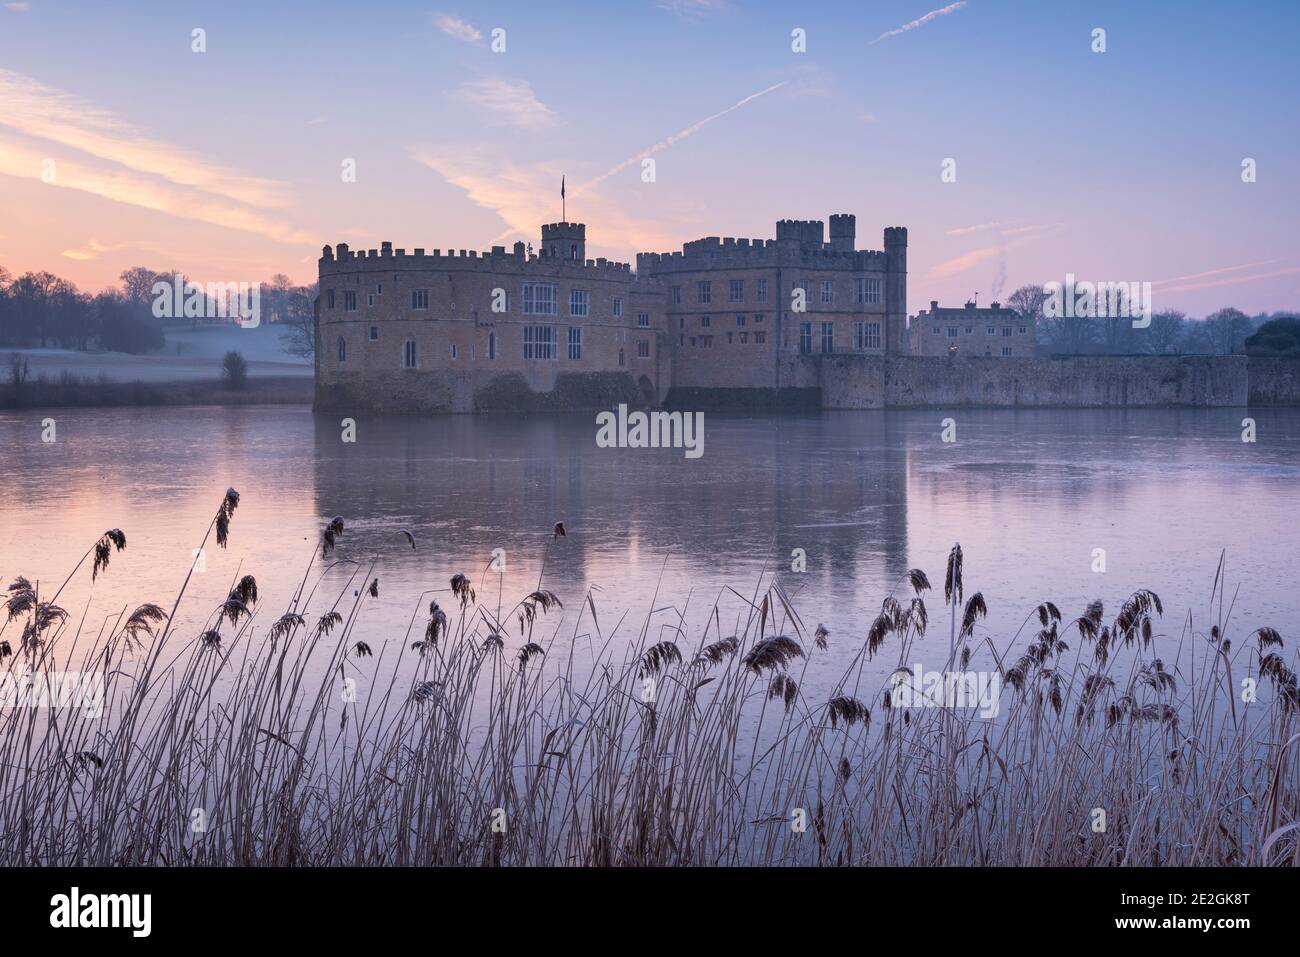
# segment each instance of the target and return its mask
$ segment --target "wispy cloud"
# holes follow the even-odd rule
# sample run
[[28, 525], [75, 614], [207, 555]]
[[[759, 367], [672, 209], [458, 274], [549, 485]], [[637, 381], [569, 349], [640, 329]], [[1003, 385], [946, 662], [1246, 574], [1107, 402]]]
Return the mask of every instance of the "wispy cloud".
[[692, 20], [697, 20], [710, 15], [724, 11], [730, 8], [730, 0], [660, 0], [658, 6], [675, 14], [683, 19]]
[[1020, 238], [974, 249], [933, 266], [927, 273], [928, 278], [939, 279], [947, 278], [963, 273], [1012, 249], [1056, 235], [1064, 228], [1065, 223], [1053, 223], [1036, 225], [1005, 231], [1004, 236], [1015, 232]]
[[240, 173], [171, 144], [149, 137], [113, 113], [77, 97], [10, 70], [0, 69], [0, 126], [10, 127], [25, 135], [47, 140], [121, 165], [138, 172], [156, 175], [179, 185], [195, 187], [217, 195], [256, 206], [275, 207], [286, 205], [278, 183]]
[[461, 41], [471, 43], [480, 43], [483, 36], [479, 30], [466, 21], [445, 13], [438, 13], [432, 17], [433, 24], [443, 33]]
[[555, 113], [539, 100], [527, 81], [490, 78], [462, 83], [457, 90], [458, 98], [486, 112], [490, 119], [494, 118], [524, 130], [535, 130], [553, 125], [557, 118]]
[[65, 250], [60, 253], [62, 257], [77, 261], [87, 261], [96, 259], [106, 253], [111, 253], [129, 249], [134, 250], [144, 250], [160, 253], [164, 250], [156, 244], [139, 241], [128, 241], [116, 243], [103, 243], [91, 237], [83, 246]]
[[7, 2], [3, 3], [4, 8], [12, 12], [23, 13], [31, 10], [31, 4], [22, 0], [12, 0], [12, 2]]
[[[497, 243], [513, 238], [536, 243], [539, 224], [559, 219], [559, 184], [563, 170], [558, 163], [520, 165], [505, 159], [496, 151], [460, 143], [414, 146], [410, 153], [412, 159], [441, 175], [447, 182], [464, 191], [470, 202], [499, 216], [506, 228], [491, 241]], [[605, 249], [626, 251], [654, 248], [671, 241], [671, 219], [662, 213], [649, 223], [628, 214], [616, 199], [594, 191], [584, 196], [581, 209], [585, 221], [598, 225], [598, 234], [594, 234], [589, 245]]]
[[959, 0], [946, 6], [929, 12], [924, 15], [897, 28], [883, 33], [873, 41], [872, 45], [888, 38], [894, 37], [918, 28], [940, 17], [956, 12], [967, 5], [967, 0]]
[[[507, 228], [492, 241], [498, 243], [510, 237], [533, 239], [539, 224], [556, 220], [558, 213], [558, 185], [563, 169], [559, 162], [521, 165], [508, 161], [496, 151], [455, 143], [411, 147], [410, 158], [440, 174], [451, 184], [463, 190], [471, 202], [500, 216]], [[684, 220], [660, 208], [651, 223], [628, 214], [618, 199], [602, 192], [600, 185], [624, 169], [687, 138], [715, 120], [787, 84], [785, 80], [757, 92], [662, 139], [579, 186], [569, 185], [570, 200], [581, 194], [585, 221], [599, 224], [599, 239], [591, 245], [624, 251], [666, 248], [681, 240]]]
[[1154, 281], [1152, 286], [1158, 286], [1187, 281], [1197, 280], [1226, 273], [1261, 267], [1275, 263], [1278, 260], [1273, 259], [1263, 261], [1224, 267], [1192, 274]]
[[617, 164], [587, 183], [581, 185], [577, 191], [584, 191], [597, 185], [645, 158], [660, 152], [689, 137], [710, 123], [740, 108], [753, 101], [786, 85], [787, 81], [783, 81], [745, 97], [728, 107], [690, 125]]
[[962, 227], [953, 228], [945, 231], [945, 235], [950, 236], [957, 236], [1003, 228], [1009, 226], [1015, 225], [1018, 221], [996, 221], [991, 222]]
[[326, 123], [329, 119], [328, 115], [319, 115], [312, 118], [307, 121], [307, 125], [320, 125]]
[[[60, 158], [56, 160], [55, 177], [50, 188], [72, 189], [116, 201], [182, 218], [254, 233], [282, 242], [317, 244], [316, 237], [299, 229], [281, 218], [222, 197], [211, 195], [130, 170], [105, 169], [75, 160]], [[0, 174], [31, 179], [41, 179], [49, 154], [0, 135]]]
[[[1162, 295], [1179, 292], [1185, 292], [1227, 286], [1239, 285], [1279, 277], [1300, 274], [1300, 265], [1249, 276], [1228, 277], [1202, 282], [1194, 282], [1181, 285], [1165, 287], [1160, 289]], [[1217, 270], [1207, 274], [1208, 275], [1228, 270]]]

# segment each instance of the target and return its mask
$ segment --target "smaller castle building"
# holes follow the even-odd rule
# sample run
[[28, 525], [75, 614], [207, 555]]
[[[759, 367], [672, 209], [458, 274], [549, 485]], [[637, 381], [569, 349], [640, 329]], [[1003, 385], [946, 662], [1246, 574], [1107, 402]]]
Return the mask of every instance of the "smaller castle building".
[[952, 356], [1002, 358], [1034, 357], [1036, 345], [1036, 331], [1034, 323], [1023, 318], [1014, 310], [997, 302], [981, 309], [972, 301], [967, 301], [963, 307], [941, 307], [937, 301], [931, 301], [929, 310], [920, 312], [911, 319], [908, 330], [911, 354], [915, 356]]

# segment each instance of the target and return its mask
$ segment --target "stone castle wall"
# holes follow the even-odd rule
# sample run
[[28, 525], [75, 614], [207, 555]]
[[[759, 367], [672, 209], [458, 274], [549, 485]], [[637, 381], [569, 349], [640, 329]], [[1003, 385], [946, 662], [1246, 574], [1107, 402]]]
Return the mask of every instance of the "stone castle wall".
[[1240, 356], [1149, 356], [986, 359], [971, 357], [897, 357], [884, 359], [862, 356], [829, 356], [816, 358], [824, 408], [1072, 407], [1083, 408], [1161, 406], [1246, 406], [1248, 398], [1247, 360]]
[[[578, 258], [526, 254], [520, 242], [512, 254], [497, 246], [489, 254], [417, 249], [411, 255], [386, 243], [378, 250], [351, 252], [346, 244], [326, 250], [320, 261], [320, 292], [316, 306], [316, 404], [319, 408], [413, 413], [482, 411], [501, 406], [501, 396], [509, 396], [522, 408], [602, 408], [610, 395], [639, 404], [661, 403], [669, 385], [669, 355], [663, 350], [663, 296], [653, 284], [637, 282], [626, 263], [581, 259], [581, 233], [574, 224], [555, 224], [544, 229], [546, 238], [565, 241]], [[555, 287], [555, 307], [548, 315], [525, 312], [524, 286], [539, 283]], [[548, 328], [551, 338], [543, 355], [528, 337]], [[585, 294], [585, 310], [575, 311], [571, 291]]]
[[1248, 361], [1249, 373], [1249, 404], [1253, 406], [1260, 405], [1300, 405], [1300, 358], [1270, 357], [1250, 357]]

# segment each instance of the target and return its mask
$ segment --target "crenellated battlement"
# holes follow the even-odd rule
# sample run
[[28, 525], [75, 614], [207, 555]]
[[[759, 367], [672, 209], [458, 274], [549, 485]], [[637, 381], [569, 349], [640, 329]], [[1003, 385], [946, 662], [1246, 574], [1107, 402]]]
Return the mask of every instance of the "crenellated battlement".
[[636, 258], [637, 273], [683, 272], [718, 269], [771, 267], [821, 269], [840, 269], [852, 271], [883, 271], [888, 265], [889, 253], [879, 250], [845, 250], [833, 248], [828, 244], [816, 248], [801, 246], [790, 248], [777, 240], [757, 240], [711, 237], [684, 244], [682, 252], [660, 253], [639, 253]]
[[711, 236], [684, 243], [681, 252], [659, 253], [639, 253], [636, 258], [637, 270], [646, 274], [768, 267], [858, 271], [888, 271], [891, 263], [891, 247], [906, 247], [906, 229], [892, 226], [884, 231], [886, 250], [854, 250], [856, 218], [853, 214], [833, 214], [830, 218], [830, 238], [826, 242], [824, 221], [783, 219], [775, 223], [775, 239], [756, 239]]
[[558, 273], [565, 275], [587, 275], [591, 272], [631, 274], [631, 264], [600, 258], [575, 261], [562, 258], [527, 254], [522, 243], [516, 243], [513, 252], [502, 246], [493, 246], [490, 251], [416, 248], [410, 254], [403, 248], [394, 249], [390, 242], [384, 242], [379, 249], [353, 249], [346, 243], [323, 247], [319, 263], [320, 275], [334, 275], [357, 271], [380, 271], [394, 269], [442, 269], [521, 272]]

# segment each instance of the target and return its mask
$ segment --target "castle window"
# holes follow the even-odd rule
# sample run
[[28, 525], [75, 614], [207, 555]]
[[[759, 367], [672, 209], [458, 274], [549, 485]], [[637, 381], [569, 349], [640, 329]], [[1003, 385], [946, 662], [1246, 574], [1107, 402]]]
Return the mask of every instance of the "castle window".
[[554, 327], [548, 326], [523, 326], [523, 347], [525, 359], [557, 359], [557, 346]]
[[878, 304], [881, 300], [881, 280], [873, 278], [860, 278], [856, 280], [855, 299], [856, 304]]
[[344, 363], [346, 360], [346, 341], [341, 335], [337, 341], [337, 359], [339, 363]]
[[648, 359], [650, 356], [650, 345], [649, 340], [638, 340], [637, 349], [637, 354], [639, 359]]
[[684, 329], [685, 323], [685, 315], [679, 317], [679, 329]]
[[331, 289], [326, 292], [327, 308], [331, 309], [335, 309], [335, 291]]
[[996, 335], [996, 327], [990, 325], [987, 329], [987, 335], [991, 336]]
[[748, 332], [742, 332], [738, 335], [740, 335], [740, 340], [743, 345], [748, 343]]
[[454, 360], [458, 359], [458, 346], [455, 342], [450, 345], [450, 351], [451, 359]]
[[589, 314], [589, 303], [590, 299], [588, 291], [577, 289], [571, 289], [569, 310], [571, 316], [578, 317], [587, 317]]
[[650, 326], [649, 317], [649, 313], [638, 313], [637, 323], [639, 327], [645, 328]]
[[971, 335], [973, 332], [973, 326], [966, 326], [964, 335]]
[[369, 328], [369, 341], [377, 341], [379, 337], [378, 325], [371, 325]]
[[1004, 337], [1010, 337], [1012, 334], [1012, 330], [1010, 326], [1006, 326], [1001, 328], [1001, 335]]
[[1011, 357], [1013, 351], [1011, 347], [1002, 347], [1001, 352], [1002, 357]]
[[619, 297], [615, 297], [613, 300], [613, 313], [614, 317], [621, 317], [623, 314], [623, 300]]
[[737, 314], [736, 319], [736, 326], [745, 326], [746, 322], [746, 318], [744, 314]]
[[701, 338], [703, 346], [707, 348], [711, 348], [713, 341], [713, 335], [702, 336]]
[[375, 300], [374, 294], [367, 294], [367, 307], [374, 307], [374, 298]]
[[622, 368], [625, 364], [625, 356], [624, 349], [620, 347], [618, 354], [618, 365]]
[[879, 349], [881, 345], [881, 324], [877, 322], [871, 322], [859, 319], [855, 324], [855, 345], [857, 350], [862, 351], [872, 349]]
[[954, 326], [949, 326], [951, 327], [947, 327], [947, 338], [956, 338], [958, 334], [958, 327]]
[[756, 293], [758, 302], [767, 302], [768, 292], [767, 279], [758, 279]]
[[936, 326], [934, 326], [932, 330], [932, 331], [934, 335], [939, 335], [940, 333], [940, 327]]
[[754, 334], [754, 338], [755, 344], [765, 344], [766, 340], [766, 333], [756, 331]]
[[488, 360], [494, 360], [497, 358], [497, 340], [495, 332], [490, 332], [488, 339]]
[[375, 293], [382, 296], [383, 291], [383, 287], [382, 283], [377, 283], [376, 286]]
[[580, 360], [582, 353], [582, 329], [579, 327], [568, 327], [568, 358], [571, 360]]
[[413, 310], [427, 310], [429, 302], [429, 291], [426, 289], [413, 289], [412, 296], [411, 306]]
[[709, 327], [711, 324], [711, 317], [706, 315], [701, 317], [700, 322], [701, 327]]
[[834, 325], [832, 322], [821, 322], [821, 351], [824, 353], [834, 353], [834, 339], [833, 335]]
[[804, 354], [810, 354], [812, 351], [812, 322], [801, 322], [799, 328], [799, 353]]
[[540, 283], [524, 283], [522, 288], [523, 298], [523, 313], [527, 315], [555, 315], [557, 311], [557, 288], [556, 284]]
[[672, 301], [674, 305], [680, 305], [682, 300], [682, 286], [672, 286]]
[[704, 304], [711, 303], [711, 281], [701, 281], [697, 283], [697, 303]]
[[682, 333], [679, 337], [679, 345], [684, 347], [685, 343], [685, 337]]
[[417, 364], [417, 347], [414, 340], [409, 339], [404, 343], [403, 356], [403, 367], [411, 369], [416, 368]]
[[1027, 334], [1027, 326], [1020, 326], [1018, 330], [1019, 334], [1023, 335]]
[[733, 342], [733, 333], [728, 331], [727, 336], [727, 341], [729, 345]]
[[823, 280], [821, 284], [821, 303], [826, 304], [832, 304], [834, 299], [833, 290], [833, 280]]
[[578, 250], [577, 244], [571, 244], [570, 256], [571, 260], [576, 261], [579, 259]]
[[744, 302], [744, 280], [729, 280], [728, 299], [729, 302]]
[[356, 290], [344, 290], [344, 307], [345, 311], [350, 312], [357, 311]]

